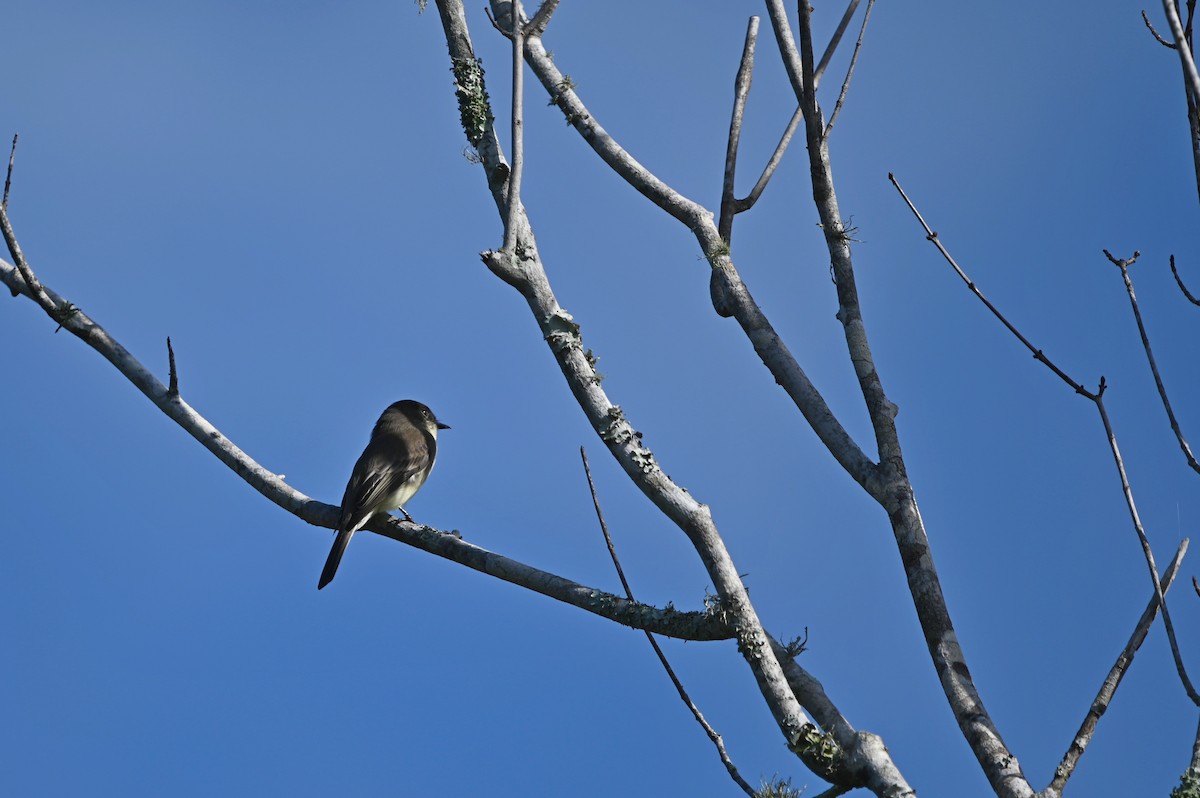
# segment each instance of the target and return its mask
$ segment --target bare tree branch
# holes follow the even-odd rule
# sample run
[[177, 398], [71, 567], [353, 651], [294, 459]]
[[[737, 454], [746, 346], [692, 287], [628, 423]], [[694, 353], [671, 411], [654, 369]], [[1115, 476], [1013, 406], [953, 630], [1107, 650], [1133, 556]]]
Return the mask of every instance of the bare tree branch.
[[881, 474], [886, 488], [877, 498], [889, 518], [926, 643], [945, 695], [961, 730], [997, 795], [1013, 798], [1028, 798], [1033, 792], [1014, 753], [1007, 747], [984, 705], [958, 640], [932, 557], [930, 544], [907, 474], [903, 454], [894, 421], [897, 408], [886, 396], [870, 348], [855, 282], [848, 229], [838, 206], [823, 119], [813, 84], [813, 53], [810, 5], [804, 0], [799, 3], [799, 72], [785, 17], [772, 13], [772, 21], [804, 117], [813, 197], [825, 235], [839, 303], [837, 318], [842, 324], [849, 355], [875, 432]]
[[[440, 531], [427, 526], [377, 515], [363, 528], [633, 628], [649, 630], [665, 636], [698, 641], [731, 639], [736, 635], [726, 623], [706, 612], [685, 612], [642, 605], [538, 569], [462, 541], [455, 533]], [[336, 530], [340, 507], [319, 502], [288, 485], [283, 478], [257, 463], [160, 381], [97, 323], [54, 291], [43, 287], [51, 306], [74, 309], [61, 324], [106, 359], [163, 412], [261, 495], [311, 525]], [[0, 259], [0, 280], [15, 293], [33, 298], [27, 281], [14, 266]], [[56, 321], [60, 320], [50, 311], [46, 311]]]
[[1120, 269], [1148, 362], [1161, 400], [1168, 417], [1169, 423], [1188, 464], [1195, 472], [1200, 473], [1200, 466], [1193, 454], [1182, 432], [1173, 410], [1155, 360], [1138, 304], [1128, 267], [1136, 260], [1140, 253], [1135, 252], [1131, 259], [1117, 259], [1106, 250], [1102, 250], [1107, 258]]
[[[893, 175], [888, 176], [927, 233], [927, 237], [972, 291], [1011, 332], [1028, 348], [1035, 353], [1035, 358], [1039, 360], [1079, 393], [1093, 402], [1099, 413], [1118, 474], [1128, 511], [1146, 561], [1159, 604], [1162, 610], [1163, 620], [1181, 681], [1190, 699], [1200, 707], [1200, 699], [1188, 675], [1180, 654], [1169, 610], [1161, 589], [1159, 575], [1151, 547], [1141, 522], [1116, 438], [1109, 419], [1103, 397], [1107, 383], [1102, 376], [1096, 393], [1089, 392], [1050, 361], [1023, 336], [983, 295], [957, 264], [907, 196]], [[1125, 261], [1126, 266], [1138, 256], [1135, 252], [1134, 257]]]
[[533, 37], [540, 37], [544, 34], [553, 14], [557, 10], [560, 0], [544, 0], [527, 28], [527, 35]]
[[[1081, 726], [1059, 765], [1051, 782], [1041, 795], [1047, 798], [1060, 795], [1094, 734], [1098, 722], [1109, 706], [1125, 674], [1132, 664], [1135, 655], [1144, 641], [1157, 615], [1159, 605], [1157, 592], [1151, 597], [1130, 638], [1106, 677]], [[1160, 583], [1163, 595], [1168, 591], [1178, 572], [1190, 541], [1184, 539], [1179, 546]]]
[[[717, 749], [720, 758], [732, 780], [751, 798], [755, 798], [755, 791], [743, 778], [729, 756], [721, 736], [708, 722], [693, 701], [674, 671], [661, 648], [650, 632], [644, 632], [647, 639], [681, 699]], [[622, 568], [606, 523], [591, 474], [585, 448], [581, 446], [580, 451], [584, 469], [595, 511], [612, 561], [627, 598], [631, 602], [635, 602], [630, 586]]]
[[[819, 63], [814, 72], [814, 84], [818, 86], [827, 66], [838, 46], [861, 0], [851, 0], [839, 23], [837, 28], [825, 50]], [[869, 16], [869, 9], [866, 14]]]
[[802, 118], [799, 108], [794, 112], [790, 121], [756, 183], [748, 195], [742, 199], [736, 199], [734, 193], [734, 182], [739, 143], [746, 101], [751, 83], [755, 47], [759, 22], [758, 17], [751, 17], [739, 70], [735, 83], [735, 98], [726, 153], [725, 171], [718, 227], [719, 235], [727, 246], [731, 244], [733, 216], [750, 209], [757, 202], [777, 168]]
[[[515, 223], [519, 240], [513, 252], [483, 252], [485, 265], [524, 295], [574, 396], [601, 439], [631, 479], [655, 505], [684, 532], [698, 552], [721, 599], [721, 609], [738, 631], [739, 648], [753, 673], [762, 694], [788, 744], [796, 751], [809, 728], [815, 728], [791, 691], [737, 571], [708, 510], [667, 476], [650, 450], [643, 445], [641, 434], [626, 420], [621, 409], [609, 400], [583, 347], [579, 326], [557, 302], [543, 266], [529, 220], [519, 202], [510, 203], [520, 209]], [[698, 220], [702, 209], [665, 185], [623, 152], [597, 126], [591, 130], [620, 169], [635, 171], [641, 178], [647, 194], [681, 216]], [[438, 8], [454, 63], [475, 60], [462, 7], [458, 0], [438, 0]], [[570, 115], [572, 93], [555, 68], [549, 84], [545, 64], [551, 63], [537, 37], [526, 41], [526, 51], [544, 86], [562, 88], [556, 103]], [[805, 763], [825, 777], [839, 780], [843, 777], [810, 756]], [[482, 166], [490, 174], [498, 168], [498, 152], [481, 156]], [[715, 239], [716, 229], [707, 215], [708, 227]], [[498, 206], [506, 199], [493, 189]]]
[[1182, 70], [1192, 96], [1200, 99], [1200, 76], [1188, 43], [1188, 38], [1178, 15], [1174, 0], [1161, 0], [1167, 18], [1181, 63]]
[[1200, 306], [1200, 302], [1187, 288], [1178, 272], [1173, 254], [1170, 257], [1170, 268], [1178, 286], [1189, 301], [1195, 305]]
[[956, 262], [942, 243], [937, 233], [928, 224], [904, 191], [893, 174], [889, 173], [888, 177], [926, 232], [926, 237], [937, 249], [971, 291], [1006, 328], [1033, 354], [1034, 358], [1049, 368], [1079, 394], [1093, 400], [1097, 397], [1073, 379], [1055, 364], [1039, 349], [1032, 344], [987, 298]]
[[735, 81], [735, 94], [728, 138], [718, 228], [719, 234], [728, 247], [730, 243], [733, 219], [738, 210], [734, 194], [734, 188], [738, 151], [746, 102], [751, 85], [759, 20], [758, 16], [751, 16], [748, 23], [745, 41], [739, 69]]
[[1172, 42], [1168, 41], [1161, 36], [1151, 22], [1145, 10], [1141, 10], [1141, 15], [1146, 27], [1154, 38], [1162, 45], [1170, 49], [1175, 49], [1176, 45]]
[[1158, 572], [1150, 543], [1143, 527], [1133, 496], [1131, 487], [1103, 399], [1103, 379], [1102, 388], [1095, 399], [1118, 472], [1128, 511], [1144, 555], [1156, 592], [1169, 642], [1180, 680], [1189, 698], [1195, 705], [1200, 706], [1200, 697], [1191, 681], [1181, 656], [1171, 616], [1161, 586]]
[[619, 145], [587, 109], [569, 82], [550, 58], [540, 39], [527, 39], [526, 56], [534, 73], [571, 124], [604, 162], [638, 191], [693, 232], [714, 272], [710, 277], [715, 309], [722, 315], [734, 317], [775, 379], [784, 389], [829, 451], [848, 473], [874, 497], [881, 496], [876, 465], [863, 452], [834, 414], [755, 301], [740, 276], [709, 210], [680, 194], [650, 172]]
[[516, 222], [517, 210], [520, 204], [520, 191], [524, 168], [523, 118], [524, 32], [522, 0], [512, 0], [511, 11], [512, 71], [512, 109], [511, 120], [512, 164], [509, 178], [508, 209], [505, 219], [503, 251], [511, 254], [516, 246], [517, 236]]
[[[804, 94], [804, 75], [801, 63], [801, 57], [782, 0], [765, 0], [769, 16], [776, 39], [777, 45], [783, 58], [785, 68], [794, 91], [798, 99]], [[801, 4], [805, 4], [807, 0], [800, 0]]]
[[[827, 139], [847, 96], [849, 86], [861, 48], [867, 24], [874, 4], [874, 0], [869, 0], [864, 13], [864, 17], [847, 72], [841, 87], [835, 107], [825, 128], [824, 135]], [[819, 80], [820, 69], [819, 67], [817, 76]]]
[[0, 208], [7, 210], [11, 184], [11, 180], [15, 162], [15, 151], [19, 138], [19, 134], [14, 134], [12, 142], [4, 186], [2, 201], [0, 201]]
[[747, 196], [736, 202], [737, 212], [741, 212], [750, 208], [756, 203], [774, 174], [779, 164], [803, 118], [801, 110], [798, 106], [793, 114], [772, 155], [765, 166], [758, 180]]

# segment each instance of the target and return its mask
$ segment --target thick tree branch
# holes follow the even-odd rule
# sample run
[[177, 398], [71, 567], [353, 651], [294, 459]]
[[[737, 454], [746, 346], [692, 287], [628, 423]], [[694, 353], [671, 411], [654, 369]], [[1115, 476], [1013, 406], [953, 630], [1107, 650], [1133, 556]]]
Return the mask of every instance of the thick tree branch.
[[1176, 52], [1179, 56], [1184, 77], [1192, 97], [1200, 98], [1200, 78], [1183, 25], [1179, 17], [1175, 4], [1175, 0], [1161, 0], [1171, 30]]
[[[751, 668], [762, 693], [789, 745], [797, 746], [811, 724], [789, 688], [734, 565], [713, 522], [709, 510], [666, 476], [650, 450], [643, 445], [641, 435], [629, 424], [620, 408], [609, 400], [584, 349], [578, 325], [558, 303], [542, 266], [531, 226], [522, 206], [500, 191], [491, 176], [500, 171], [499, 151], [480, 158], [502, 217], [515, 216], [519, 239], [513, 252], [483, 252], [484, 263], [525, 297], [578, 403], [604, 443], [629, 476], [648, 498], [687, 535], [699, 554], [722, 601], [721, 611], [738, 631], [739, 647]], [[456, 0], [439, 0], [438, 6], [453, 63], [475, 60], [461, 3]], [[622, 168], [634, 170], [644, 178], [649, 194], [686, 219], [699, 217], [701, 209], [651, 176], [643, 167], [610, 147], [607, 151], [620, 161]], [[525, 47], [543, 52], [539, 39], [529, 38]], [[601, 140], [608, 137], [599, 130]]]
[[[814, 739], [825, 739], [804, 713], [786, 678], [708, 510], [667, 477], [620, 409], [606, 397], [582, 343], [579, 327], [557, 302], [539, 257], [533, 232], [522, 208], [517, 257], [497, 252], [482, 253], [486, 265], [525, 297], [579, 405], [617, 461], [643, 493], [686, 534], [700, 556], [720, 598], [719, 612], [738, 629], [739, 649], [750, 666], [762, 694], [789, 746], [816, 772], [840, 784], [855, 784], [842, 766], [849, 756], [826, 762], [814, 745]], [[526, 56], [536, 75], [568, 118], [609, 164], [674, 217], [691, 222], [707, 253], [715, 252], [722, 245], [710, 213], [665, 185], [624, 152], [589, 116], [571, 87], [550, 60], [538, 37], [527, 39]], [[439, 0], [438, 5], [453, 63], [475, 61], [460, 1]], [[505, 172], [498, 152], [480, 157], [501, 216], [506, 212], [506, 197], [495, 178]], [[878, 773], [888, 772], [883, 764], [873, 769], [867, 786], [883, 795], [904, 794], [908, 786], [878, 781]]]

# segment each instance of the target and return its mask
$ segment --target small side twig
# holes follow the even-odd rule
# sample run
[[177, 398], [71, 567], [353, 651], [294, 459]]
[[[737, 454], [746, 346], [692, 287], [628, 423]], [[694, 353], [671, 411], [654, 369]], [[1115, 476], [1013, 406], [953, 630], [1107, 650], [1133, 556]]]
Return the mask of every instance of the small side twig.
[[[682, 700], [713, 743], [732, 780], [751, 798], [755, 798], [756, 792], [742, 777], [728, 754], [721, 736], [706, 720], [687, 692], [651, 633], [645, 632], [647, 639]], [[635, 601], [617, 554], [606, 524], [592, 477], [585, 448], [580, 446], [582, 461], [595, 510], [610, 556], [627, 597], [631, 602]]]
[[175, 356], [169, 335], [166, 340], [168, 353], [169, 365], [169, 382], [167, 394], [169, 398], [177, 398], [179, 395], [178, 381]]
[[1138, 304], [1128, 267], [1139, 258], [1140, 253], [1136, 250], [1130, 259], [1117, 259], [1105, 248], [1104, 253], [1109, 260], [1120, 269], [1144, 349], [1157, 389], [1165, 410], [1172, 430], [1189, 466], [1200, 474], [1200, 465], [1183, 435], [1177, 419], [1174, 413], [1162, 379], [1160, 375]]
[[1022, 334], [1007, 319], [986, 297], [950, 254], [939, 238], [937, 232], [931, 228], [900, 185], [892, 172], [887, 177], [896, 188], [905, 202], [926, 232], [926, 237], [938, 250], [963, 282], [1000, 322], [1033, 354], [1034, 358], [1043, 363], [1079, 394], [1094, 401], [1099, 394], [1089, 391], [1054, 364], [1041, 350], [1037, 348]]
[[[861, 48], [867, 24], [874, 4], [874, 0], [868, 0], [859, 34], [855, 46], [836, 104], [824, 131], [824, 136], [828, 137], [836, 119], [844, 105], [851, 79]], [[819, 78], [819, 66], [817, 77]]]
[[[1055, 772], [1055, 776], [1046, 790], [1046, 794], [1057, 795], [1061, 793], [1093, 736], [1098, 722], [1109, 706], [1118, 687], [1133, 661], [1135, 655], [1144, 641], [1157, 615], [1159, 606], [1157, 594], [1153, 594], [1150, 599], [1129, 640], [1106, 677], [1081, 726]], [[1164, 595], [1176, 577], [1189, 544], [1188, 540], [1184, 538], [1160, 583]]]
[[1170, 268], [1178, 286], [1189, 301], [1195, 305], [1200, 306], [1200, 299], [1197, 299], [1187, 288], [1178, 272], [1173, 254], [1170, 257]]
[[0, 200], [0, 207], [7, 209], [10, 191], [12, 174], [13, 173], [15, 158], [15, 151], [20, 135], [15, 133], [12, 142], [4, 186], [2, 202]]
[[1160, 35], [1151, 22], [1145, 10], [1141, 10], [1141, 15], [1146, 27], [1155, 39], [1162, 45], [1170, 49], [1175, 49], [1177, 45], [1165, 39]]

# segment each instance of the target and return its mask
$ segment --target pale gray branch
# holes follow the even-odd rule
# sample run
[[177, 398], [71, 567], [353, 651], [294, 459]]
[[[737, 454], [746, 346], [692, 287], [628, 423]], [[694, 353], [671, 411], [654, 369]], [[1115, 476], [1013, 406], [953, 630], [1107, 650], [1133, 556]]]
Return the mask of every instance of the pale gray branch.
[[[534, 73], [571, 124], [602, 160], [633, 187], [666, 212], [683, 223], [693, 232], [711, 266], [710, 285], [718, 314], [736, 318], [764, 364], [787, 393], [826, 447], [847, 472], [877, 500], [882, 496], [875, 463], [870, 460], [841, 424], [754, 300], [739, 274], [709, 210], [679, 193], [655, 176], [620, 146], [587, 109], [570, 83], [549, 56], [539, 39], [528, 39], [525, 54]], [[507, 271], [503, 265], [492, 267]]]
[[[680, 639], [721, 640], [735, 636], [728, 626], [706, 613], [661, 610], [565, 579], [462, 541], [453, 534], [413, 523], [375, 516], [364, 528], [625, 625]], [[336, 530], [341, 508], [322, 503], [289, 486], [283, 478], [260, 465], [232, 442], [167, 386], [165, 386], [108, 332], [77, 307], [44, 285], [42, 289], [53, 309], [71, 308], [69, 315], [47, 310], [49, 316], [102, 355], [158, 408], [264, 497], [309, 524]], [[0, 259], [0, 280], [14, 292], [34, 299], [27, 281], [13, 265]]]
[[[739, 630], [738, 644], [787, 743], [817, 773], [843, 784], [848, 775], [834, 762], [834, 767], [808, 752], [813, 734], [820, 735], [793, 694], [707, 507], [701, 504], [668, 477], [636, 431], [604, 391], [582, 342], [580, 327], [557, 302], [540, 258], [532, 229], [522, 207], [519, 217], [519, 241], [514, 253], [483, 252], [484, 263], [524, 296], [578, 404], [614, 457], [642, 492], [687, 535], [701, 558], [720, 598], [720, 612]], [[538, 37], [527, 39], [526, 56], [539, 79], [551, 94], [551, 102], [559, 107], [607, 163], [662, 208], [694, 229], [708, 253], [716, 251], [721, 243], [710, 212], [671, 189], [623, 151], [587, 113], [569, 83], [550, 60]], [[475, 59], [460, 1], [439, 0], [438, 7], [454, 63]], [[492, 176], [503, 170], [498, 159], [486, 155], [480, 159], [499, 208], [506, 201]]]
[[1158, 392], [1168, 418], [1169, 424], [1185, 457], [1187, 463], [1195, 472], [1200, 473], [1200, 466], [1183, 434], [1179, 423], [1174, 413], [1156, 362], [1138, 304], [1129, 269], [1131, 262], [1117, 259], [1105, 250], [1109, 260], [1120, 269], [1143, 346]]
[[[1059, 765], [1049, 786], [1040, 793], [1040, 798], [1058, 798], [1092, 738], [1099, 720], [1109, 706], [1125, 674], [1132, 664], [1135, 655], [1144, 641], [1157, 615], [1159, 604], [1157, 592], [1152, 595], [1129, 640], [1107, 675], [1080, 728]], [[1160, 583], [1163, 595], [1168, 591], [1178, 572], [1190, 541], [1183, 539]]]
[[1193, 97], [1200, 98], [1200, 77], [1175, 5], [1175, 0], [1161, 0], [1171, 30], [1176, 50], [1179, 56], [1185, 80], [1188, 84]]

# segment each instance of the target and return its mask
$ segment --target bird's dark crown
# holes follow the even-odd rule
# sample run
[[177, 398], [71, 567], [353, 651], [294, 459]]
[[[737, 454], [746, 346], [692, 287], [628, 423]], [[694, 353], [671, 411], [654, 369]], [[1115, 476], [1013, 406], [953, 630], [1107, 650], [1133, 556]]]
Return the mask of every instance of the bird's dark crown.
[[441, 423], [426, 405], [416, 400], [406, 399], [395, 402], [386, 409], [380, 420], [387, 418], [390, 414], [397, 413], [402, 415], [418, 427], [432, 427], [438, 429], [450, 429], [449, 425]]

